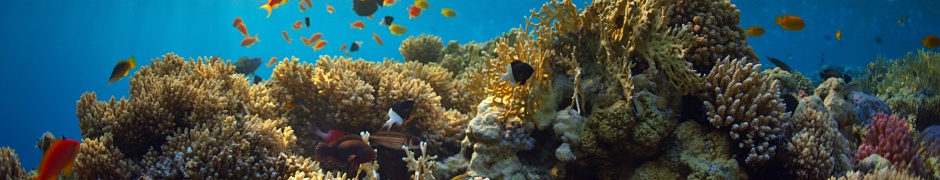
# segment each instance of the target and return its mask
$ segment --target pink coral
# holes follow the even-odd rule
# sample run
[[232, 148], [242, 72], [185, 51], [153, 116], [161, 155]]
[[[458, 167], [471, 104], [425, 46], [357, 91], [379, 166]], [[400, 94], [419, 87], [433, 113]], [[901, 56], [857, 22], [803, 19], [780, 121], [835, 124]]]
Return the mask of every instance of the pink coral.
[[905, 168], [915, 157], [915, 150], [913, 147], [913, 139], [911, 136], [911, 129], [905, 119], [892, 115], [887, 115], [879, 112], [874, 118], [870, 130], [866, 135], [855, 156], [856, 160], [861, 160], [873, 154], [879, 154], [892, 162], [897, 167]]

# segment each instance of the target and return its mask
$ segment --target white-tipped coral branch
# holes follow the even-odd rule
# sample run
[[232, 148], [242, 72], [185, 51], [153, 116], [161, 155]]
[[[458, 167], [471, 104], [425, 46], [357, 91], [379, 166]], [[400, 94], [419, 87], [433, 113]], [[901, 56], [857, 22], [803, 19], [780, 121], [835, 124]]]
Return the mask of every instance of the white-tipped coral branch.
[[427, 156], [427, 142], [420, 142], [420, 148], [422, 152], [421, 156], [415, 159], [415, 152], [410, 151], [408, 146], [404, 145], [402, 147], [406, 152], [407, 157], [401, 159], [406, 162], [409, 172], [414, 171], [415, 173], [411, 177], [411, 179], [422, 180], [427, 180], [436, 179], [433, 175], [433, 171], [437, 169], [435, 160], [437, 159], [437, 155], [431, 156]]

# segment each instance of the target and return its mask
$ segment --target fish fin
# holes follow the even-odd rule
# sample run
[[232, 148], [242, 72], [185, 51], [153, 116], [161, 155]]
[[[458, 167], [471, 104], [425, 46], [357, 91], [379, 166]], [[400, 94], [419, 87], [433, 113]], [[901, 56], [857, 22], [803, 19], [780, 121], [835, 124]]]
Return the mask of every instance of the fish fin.
[[254, 37], [256, 42], [261, 42], [260, 39], [259, 37], [258, 39], [258, 33], [256, 33], [256, 35]]
[[775, 23], [778, 24], [783, 24], [784, 20], [783, 20], [782, 16], [775, 16], [775, 21], [776, 19]]
[[261, 9], [265, 9], [267, 12], [267, 14], [266, 18], [269, 18], [271, 14], [272, 10], [272, 8], [269, 4], [265, 4], [260, 7]]
[[136, 66], [136, 60], [134, 56], [132, 55], [131, 55], [128, 60], [130, 64], [130, 68], [135, 68]]

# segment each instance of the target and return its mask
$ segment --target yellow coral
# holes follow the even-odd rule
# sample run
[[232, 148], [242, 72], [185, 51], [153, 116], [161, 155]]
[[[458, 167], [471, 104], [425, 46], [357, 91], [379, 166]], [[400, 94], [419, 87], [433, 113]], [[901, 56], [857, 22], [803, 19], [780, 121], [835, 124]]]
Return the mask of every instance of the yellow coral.
[[86, 138], [82, 140], [82, 144], [74, 165], [75, 173], [78, 179], [129, 179], [133, 178], [134, 173], [138, 172], [140, 167], [132, 161], [128, 159], [114, 146], [113, 137], [112, 133], [106, 133], [98, 138], [92, 139]]
[[18, 156], [14, 150], [8, 147], [2, 147], [0, 150], [0, 178], [9, 179], [17, 179], [26, 178], [26, 172], [21, 168], [20, 161]]
[[935, 95], [940, 92], [940, 53], [920, 50], [916, 53], [909, 53], [902, 59], [887, 60], [881, 56], [874, 62], [869, 64], [867, 74], [861, 78], [861, 87], [867, 87], [866, 91], [875, 95], [880, 99], [885, 100], [894, 112], [901, 116], [914, 115], [913, 121], [916, 129], [921, 130], [932, 124], [938, 123], [935, 117], [940, 116], [940, 96]]
[[442, 54], [443, 42], [441, 38], [433, 35], [422, 34], [417, 37], [411, 36], [403, 41], [399, 49], [399, 50], [404, 57], [406, 61], [416, 61], [421, 63], [426, 64], [433, 62], [437, 63], [441, 61]]

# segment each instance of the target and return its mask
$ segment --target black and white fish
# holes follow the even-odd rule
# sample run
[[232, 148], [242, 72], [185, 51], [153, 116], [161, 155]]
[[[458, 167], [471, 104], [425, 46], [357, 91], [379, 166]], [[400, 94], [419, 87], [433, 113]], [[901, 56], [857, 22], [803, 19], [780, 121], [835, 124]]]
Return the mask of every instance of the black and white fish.
[[501, 81], [505, 80], [508, 81], [511, 86], [521, 85], [525, 85], [526, 81], [531, 77], [534, 72], [534, 68], [528, 64], [520, 61], [516, 60], [505, 66], [507, 72], [505, 74], [501, 74], [501, 78], [497, 81]]
[[351, 45], [349, 49], [350, 52], [355, 52], [359, 50], [361, 46], [361, 44], [364, 42], [360, 41], [356, 41], [352, 43], [351, 44]]
[[392, 105], [387, 114], [389, 116], [389, 120], [380, 128], [382, 129], [386, 129], [390, 130], [393, 125], [401, 125], [404, 120], [409, 118], [414, 107], [415, 102], [412, 100], [405, 100], [396, 103]]
[[387, 26], [391, 25], [394, 20], [395, 19], [391, 16], [385, 16], [379, 23], [379, 25], [386, 26]]

